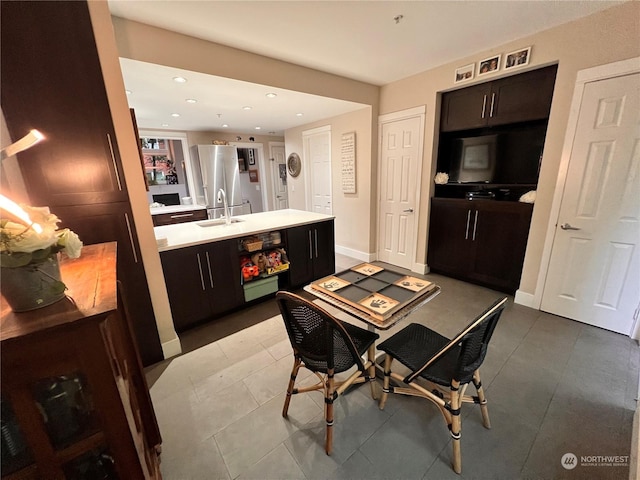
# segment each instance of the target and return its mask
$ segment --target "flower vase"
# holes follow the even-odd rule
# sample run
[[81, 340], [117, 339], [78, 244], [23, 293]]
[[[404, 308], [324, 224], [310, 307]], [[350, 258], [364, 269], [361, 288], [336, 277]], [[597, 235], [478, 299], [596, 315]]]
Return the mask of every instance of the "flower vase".
[[2, 295], [14, 312], [23, 312], [48, 306], [64, 298], [66, 286], [62, 282], [57, 254], [52, 254], [43, 261], [13, 268], [4, 267], [0, 268], [0, 284]]

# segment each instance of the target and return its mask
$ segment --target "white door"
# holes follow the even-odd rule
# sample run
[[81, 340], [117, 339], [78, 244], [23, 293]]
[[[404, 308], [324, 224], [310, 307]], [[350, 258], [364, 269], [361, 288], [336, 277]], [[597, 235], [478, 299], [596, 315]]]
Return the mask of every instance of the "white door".
[[272, 204], [275, 210], [288, 209], [288, 199], [286, 179], [287, 178], [286, 167], [285, 148], [283, 144], [270, 144], [270, 153], [271, 157], [270, 161], [271, 169], [271, 175], [273, 187], [273, 195]]
[[332, 211], [331, 174], [331, 132], [327, 128], [321, 127], [313, 131], [303, 132], [303, 140], [305, 155], [305, 162], [309, 168], [305, 178], [309, 187], [311, 207], [311, 211], [331, 215]]
[[423, 114], [394, 121], [381, 123], [380, 130], [381, 147], [380, 152], [380, 202], [378, 240], [378, 260], [408, 269], [413, 270], [415, 260], [418, 194], [418, 183], [421, 174]]
[[585, 83], [569, 163], [541, 306], [542, 310], [627, 335], [632, 332], [634, 311], [638, 306], [640, 295], [640, 105], [639, 97], [640, 73]]

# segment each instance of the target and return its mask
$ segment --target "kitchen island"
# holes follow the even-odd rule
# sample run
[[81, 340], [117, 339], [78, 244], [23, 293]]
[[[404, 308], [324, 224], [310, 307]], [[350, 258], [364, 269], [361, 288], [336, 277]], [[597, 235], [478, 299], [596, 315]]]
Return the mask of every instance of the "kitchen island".
[[[233, 223], [226, 225], [223, 220], [206, 220], [154, 227], [176, 331], [182, 331], [195, 325], [242, 307], [247, 303], [269, 296], [279, 289], [290, 289], [304, 286], [312, 281], [335, 272], [334, 216], [290, 209], [232, 217]], [[242, 260], [260, 253], [268, 254], [275, 249], [284, 249], [288, 258], [287, 268], [270, 274], [265, 273], [251, 280], [244, 279], [241, 273]], [[277, 241], [247, 250], [246, 243], [256, 236], [272, 234]]]

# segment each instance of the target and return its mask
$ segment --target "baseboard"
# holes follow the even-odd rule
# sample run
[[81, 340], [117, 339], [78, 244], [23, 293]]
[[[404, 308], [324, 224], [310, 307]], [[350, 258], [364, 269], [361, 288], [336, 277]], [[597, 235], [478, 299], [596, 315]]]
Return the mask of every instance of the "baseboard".
[[167, 359], [182, 353], [181, 342], [180, 344], [180, 339], [176, 336], [175, 338], [167, 342], [162, 343], [162, 348], [164, 359]]
[[519, 290], [517, 290], [515, 294], [514, 303], [532, 308], [537, 309], [539, 308], [535, 304], [535, 295]]
[[424, 275], [428, 274], [430, 270], [428, 266], [429, 265], [418, 263], [414, 263], [411, 271], [417, 273]]
[[368, 253], [336, 245], [335, 248], [335, 252], [339, 254], [343, 255], [360, 260], [364, 262], [368, 262], [375, 261], [377, 257], [375, 253]]
[[640, 478], [640, 445], [639, 441], [640, 431], [640, 402], [638, 402], [633, 419], [632, 439], [629, 463], [629, 479], [634, 480]]

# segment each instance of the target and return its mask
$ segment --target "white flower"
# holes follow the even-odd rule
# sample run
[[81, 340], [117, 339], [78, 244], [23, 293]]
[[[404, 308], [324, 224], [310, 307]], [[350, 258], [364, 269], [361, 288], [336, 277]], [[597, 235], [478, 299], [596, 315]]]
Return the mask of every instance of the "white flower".
[[71, 258], [79, 258], [83, 244], [76, 233], [68, 229], [64, 229], [58, 233], [58, 245], [64, 248], [66, 255]]
[[[45, 261], [50, 255], [63, 251], [71, 258], [79, 258], [83, 244], [75, 233], [68, 229], [57, 230], [57, 225], [60, 221], [58, 217], [50, 212], [48, 207], [33, 207], [21, 205], [22, 210], [27, 213], [32, 224], [28, 225], [0, 218], [0, 265], [4, 267], [13, 268], [31, 264], [37, 264]], [[41, 232], [36, 231], [33, 224], [37, 224], [42, 228]]]
[[449, 175], [446, 173], [442, 172], [438, 172], [435, 176], [434, 180], [436, 184], [445, 184], [447, 183], [449, 179]]

